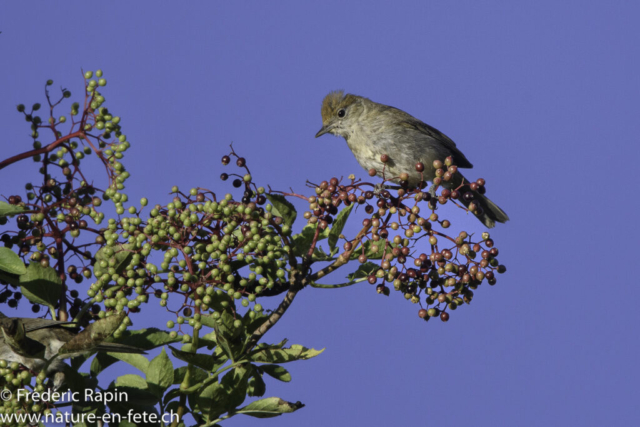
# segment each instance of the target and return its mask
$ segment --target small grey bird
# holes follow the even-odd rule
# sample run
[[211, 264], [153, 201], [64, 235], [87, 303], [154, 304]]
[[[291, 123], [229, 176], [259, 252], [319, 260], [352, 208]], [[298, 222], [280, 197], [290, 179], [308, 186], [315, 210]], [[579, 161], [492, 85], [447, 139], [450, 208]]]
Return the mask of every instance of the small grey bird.
[[[316, 138], [327, 133], [344, 137], [349, 147], [362, 167], [368, 170], [375, 169], [378, 175], [382, 176], [383, 170], [382, 155], [389, 155], [389, 160], [385, 166], [385, 175], [387, 179], [405, 173], [409, 174], [408, 185], [415, 186], [421, 181], [421, 173], [416, 171], [416, 163], [421, 162], [425, 165], [423, 175], [426, 181], [434, 178], [436, 169], [432, 166], [435, 160], [443, 161], [450, 155], [458, 168], [472, 168], [473, 166], [452, 140], [439, 131], [399, 109], [374, 102], [366, 98], [337, 91], [328, 94], [323, 101], [321, 111], [323, 126], [317, 134]], [[509, 220], [507, 214], [483, 194], [466, 189], [473, 194], [473, 198], [459, 198], [468, 207], [473, 200], [482, 208], [473, 214], [486, 226], [490, 228], [494, 227], [496, 222], [504, 223]], [[463, 183], [464, 178], [460, 172], [456, 172], [450, 181], [442, 181], [444, 188], [456, 188]]]
[[[94, 352], [139, 353], [146, 353], [142, 350], [132, 346], [104, 341], [114, 330], [113, 323], [117, 327], [122, 320], [114, 316], [96, 321], [81, 332], [74, 322], [55, 321], [46, 319], [30, 318], [9, 318], [0, 312], [0, 359], [12, 362], [18, 362], [36, 373], [47, 367], [47, 376], [54, 376], [54, 389], [58, 389], [64, 381], [64, 364], [63, 359], [84, 355], [89, 355]], [[101, 333], [104, 329], [105, 321], [108, 322], [106, 333]]]

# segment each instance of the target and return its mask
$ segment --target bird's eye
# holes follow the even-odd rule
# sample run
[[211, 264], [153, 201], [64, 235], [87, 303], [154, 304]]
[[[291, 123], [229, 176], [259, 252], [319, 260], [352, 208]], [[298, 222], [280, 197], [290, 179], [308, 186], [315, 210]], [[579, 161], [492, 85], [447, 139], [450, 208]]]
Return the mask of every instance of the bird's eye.
[[344, 117], [346, 113], [344, 109], [340, 109], [337, 114], [339, 118], [340, 118]]

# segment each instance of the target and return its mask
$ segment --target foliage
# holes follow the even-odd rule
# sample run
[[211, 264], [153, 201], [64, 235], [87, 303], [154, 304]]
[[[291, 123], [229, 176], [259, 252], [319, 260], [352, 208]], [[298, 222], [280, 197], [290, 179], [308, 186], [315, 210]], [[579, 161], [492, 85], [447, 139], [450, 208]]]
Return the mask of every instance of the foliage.
[[[481, 283], [496, 284], [495, 272], [505, 272], [495, 257], [499, 254], [487, 232], [478, 239], [463, 230], [453, 238], [444, 233], [451, 226], [435, 210], [464, 196], [466, 186], [483, 192], [484, 180], [468, 183], [452, 191], [438, 186], [455, 167], [448, 158], [438, 162], [436, 177], [423, 177], [436, 183], [431, 192], [408, 188], [401, 176], [384, 180], [401, 184], [393, 191], [354, 178], [308, 184], [312, 195], [273, 191], [257, 186], [244, 159], [233, 150], [221, 158], [224, 166], [234, 161], [240, 172], [220, 175], [241, 193], [239, 198], [199, 187], [183, 192], [174, 186], [169, 204], [149, 206], [145, 198], [135, 207], [124, 191], [129, 174], [123, 160], [130, 145], [118, 117], [106, 107], [102, 91], [106, 83], [101, 71], [85, 73], [84, 101], [72, 103], [69, 117], [53, 115], [72, 94], [64, 88], [58, 101], [52, 101], [47, 85], [45, 115], [37, 115], [42, 105], [16, 107], [30, 125], [33, 149], [0, 162], [0, 169], [29, 158], [40, 165], [38, 183], [26, 183], [26, 198], [13, 194], [0, 203], [0, 239], [4, 245], [0, 250], [0, 302], [14, 308], [26, 298], [37, 315], [47, 306], [46, 315], [87, 328], [99, 319], [115, 318], [105, 331], [113, 342], [146, 350], [163, 348], [151, 361], [142, 354], [102, 352], [92, 359], [88, 372], [78, 373], [90, 354], [74, 357], [65, 371], [64, 389], [101, 391], [96, 378], [113, 363], [128, 363], [140, 372], [115, 378], [105, 390], [128, 392], [128, 402], [74, 402], [74, 412], [101, 414], [107, 412], [125, 415], [131, 410], [159, 414], [177, 414], [171, 425], [184, 425], [183, 415], [191, 414], [198, 425], [213, 425], [238, 413], [261, 418], [292, 412], [305, 405], [271, 397], [245, 403], [246, 397], [262, 397], [266, 391], [265, 375], [287, 383], [292, 377], [280, 364], [315, 357], [320, 351], [293, 344], [262, 342], [265, 334], [281, 319], [299, 291], [307, 287], [336, 288], [367, 281], [381, 294], [389, 296], [391, 287], [419, 307], [418, 316], [426, 321], [436, 316], [447, 322], [452, 311], [470, 301]], [[52, 379], [15, 362], [0, 362], [0, 383], [13, 393], [21, 388], [42, 392], [53, 386]], [[142, 312], [153, 298], [166, 310], [167, 329], [130, 330], [130, 318]], [[0, 413], [46, 413], [57, 408], [56, 399], [41, 403], [14, 400], [0, 408]], [[92, 184], [100, 178], [86, 175], [85, 161], [95, 157], [106, 173], [107, 185], [103, 190]], [[360, 267], [346, 274], [347, 281], [336, 285], [317, 282], [356, 259]], [[305, 199], [310, 208], [302, 215], [308, 224], [297, 234], [292, 233], [298, 213], [290, 198]], [[355, 211], [362, 217], [360, 231], [353, 236], [344, 236], [345, 225]], [[257, 300], [261, 298], [281, 298], [278, 308], [268, 313]], [[42, 145], [43, 133], [51, 134], [52, 142]], [[63, 351], [80, 348], [75, 339]], [[112, 425], [131, 425], [124, 421]]]

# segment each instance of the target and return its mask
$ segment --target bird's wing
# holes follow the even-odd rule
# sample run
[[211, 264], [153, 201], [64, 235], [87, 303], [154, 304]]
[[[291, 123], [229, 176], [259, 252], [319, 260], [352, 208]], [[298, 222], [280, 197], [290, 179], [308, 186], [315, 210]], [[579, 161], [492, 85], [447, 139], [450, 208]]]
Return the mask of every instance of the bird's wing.
[[401, 125], [405, 127], [421, 133], [437, 141], [443, 145], [453, 158], [454, 164], [460, 168], [472, 168], [473, 166], [471, 162], [466, 157], [457, 147], [455, 143], [447, 136], [438, 130], [417, 119], [411, 118], [414, 120], [408, 120], [401, 122]]
[[97, 346], [96, 349], [99, 352], [129, 353], [138, 354], [146, 354], [146, 352], [142, 349], [125, 344], [123, 344], [112, 342], [103, 342]]
[[24, 325], [26, 332], [29, 332], [41, 329], [49, 328], [58, 326], [71, 325], [76, 325], [76, 322], [64, 321], [56, 321], [48, 319], [30, 318], [23, 318], [22, 321]]
[[3, 343], [10, 347], [12, 351], [24, 357], [33, 358], [43, 358], [47, 347], [37, 340], [33, 340], [31, 336], [26, 334], [24, 325], [21, 319], [13, 318], [9, 325], [0, 325], [0, 330], [2, 334]]

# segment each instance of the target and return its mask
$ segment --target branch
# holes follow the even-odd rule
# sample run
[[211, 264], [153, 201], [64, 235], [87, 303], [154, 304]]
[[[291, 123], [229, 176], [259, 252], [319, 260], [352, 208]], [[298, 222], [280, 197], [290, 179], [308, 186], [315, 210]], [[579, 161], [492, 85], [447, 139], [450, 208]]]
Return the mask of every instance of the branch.
[[52, 151], [64, 142], [76, 137], [80, 138], [84, 135], [84, 131], [77, 131], [62, 137], [48, 145], [39, 149], [36, 149], [22, 153], [0, 162], [0, 170], [14, 163], [27, 158], [32, 157], [36, 155], [47, 153]]
[[313, 282], [309, 282], [309, 286], [316, 288], [327, 289], [333, 289], [347, 287], [364, 281], [367, 280], [367, 277], [363, 277], [358, 279], [350, 281], [345, 283], [333, 285], [321, 284]]
[[338, 259], [328, 266], [319, 271], [312, 275], [308, 278], [310, 282], [314, 282], [319, 279], [331, 273], [340, 267], [349, 262], [351, 255], [355, 249], [359, 246], [361, 242], [363, 237], [368, 233], [372, 225], [372, 222], [370, 222], [366, 225], [365, 225], [352, 242], [353, 245], [351, 250], [345, 252], [338, 257]]
[[[276, 324], [289, 307], [297, 294], [304, 286], [305, 280], [299, 282], [296, 280], [297, 283], [293, 284], [278, 307], [269, 317], [252, 335], [246, 346], [247, 352], [253, 348], [264, 334]], [[298, 272], [294, 271], [293, 275], [299, 274]]]

